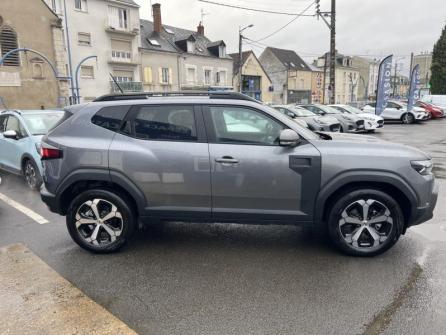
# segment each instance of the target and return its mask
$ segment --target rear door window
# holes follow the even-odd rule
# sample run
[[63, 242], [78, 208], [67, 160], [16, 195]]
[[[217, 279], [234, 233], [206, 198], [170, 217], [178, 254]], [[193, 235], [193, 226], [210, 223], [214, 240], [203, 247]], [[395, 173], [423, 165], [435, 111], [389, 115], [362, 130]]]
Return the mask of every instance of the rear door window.
[[197, 141], [197, 129], [193, 106], [183, 105], [165, 105], [161, 106], [137, 106], [134, 119], [134, 136], [139, 139], [152, 140], [188, 141]]
[[1, 116], [0, 117], [0, 134], [4, 132], [5, 130], [7, 118], [7, 115], [3, 115]]
[[130, 106], [111, 106], [103, 108], [96, 113], [91, 120], [93, 124], [107, 129], [116, 132], [120, 130], [124, 119], [126, 115], [130, 108]]

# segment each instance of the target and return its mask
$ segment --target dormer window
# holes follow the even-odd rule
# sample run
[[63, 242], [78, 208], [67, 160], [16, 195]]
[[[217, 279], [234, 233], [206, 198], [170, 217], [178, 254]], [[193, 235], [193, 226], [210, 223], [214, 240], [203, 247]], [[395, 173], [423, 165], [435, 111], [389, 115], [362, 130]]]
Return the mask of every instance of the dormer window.
[[225, 44], [224, 46], [223, 44], [219, 46], [219, 57], [222, 58], [226, 57], [226, 49]]
[[194, 41], [188, 40], [187, 43], [187, 52], [189, 53], [193, 53], [195, 50], [195, 45]]

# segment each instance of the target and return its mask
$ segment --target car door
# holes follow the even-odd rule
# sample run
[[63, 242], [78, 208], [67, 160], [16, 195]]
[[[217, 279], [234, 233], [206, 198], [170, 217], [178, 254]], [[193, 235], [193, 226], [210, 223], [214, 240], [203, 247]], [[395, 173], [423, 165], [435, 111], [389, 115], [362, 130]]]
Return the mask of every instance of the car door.
[[9, 114], [6, 120], [5, 131], [12, 130], [16, 132], [18, 136], [17, 139], [12, 139], [6, 138], [2, 136], [1, 141], [2, 143], [0, 149], [2, 153], [4, 168], [12, 172], [17, 173], [21, 173], [21, 159], [23, 154], [26, 150], [27, 146], [28, 135], [17, 117]]
[[392, 102], [388, 102], [386, 107], [381, 115], [384, 119], [391, 119], [396, 120], [401, 118], [402, 112], [398, 105]]
[[153, 217], [190, 217], [203, 219], [210, 218], [211, 212], [211, 195], [209, 153], [201, 111], [192, 105], [171, 104], [173, 105], [141, 105], [132, 107], [128, 115], [123, 131], [115, 135], [109, 150], [109, 162], [110, 170], [117, 171], [126, 176], [142, 191], [146, 199], [146, 215]]
[[304, 140], [296, 147], [280, 147], [278, 141], [280, 132], [288, 127], [261, 110], [249, 107], [230, 105], [210, 105], [205, 107], [204, 113], [209, 142], [209, 149], [211, 165], [212, 197], [212, 214], [214, 219], [225, 221], [253, 221], [257, 222], [273, 220], [294, 223], [298, 221], [311, 221], [315, 197], [320, 185], [320, 154], [310, 143]]

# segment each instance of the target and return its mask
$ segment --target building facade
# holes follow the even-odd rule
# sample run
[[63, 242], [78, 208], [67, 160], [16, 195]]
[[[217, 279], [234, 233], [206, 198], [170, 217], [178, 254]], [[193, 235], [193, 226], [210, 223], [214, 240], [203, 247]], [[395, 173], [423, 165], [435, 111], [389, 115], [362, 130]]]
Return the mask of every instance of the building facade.
[[352, 56], [352, 66], [358, 69], [359, 75], [358, 88], [357, 99], [361, 101], [367, 101], [375, 97], [375, 92], [377, 87], [379, 66], [379, 61], [375, 59], [370, 59], [362, 57], [356, 56]]
[[141, 67], [144, 91], [168, 91], [191, 90], [221, 90], [232, 89], [233, 61], [231, 57], [226, 54], [226, 44], [221, 40], [213, 42], [204, 35], [204, 26], [200, 23], [195, 31], [175, 27], [162, 24], [161, 4], [153, 4], [152, 9], [154, 21], [141, 20]]
[[[242, 70], [242, 85], [241, 92], [258, 100], [268, 103], [272, 103], [272, 84], [271, 80], [252, 50], [242, 52], [241, 64]], [[233, 88], [240, 92], [239, 77], [239, 53], [229, 54], [234, 59], [233, 68]]]
[[311, 64], [308, 65], [312, 71], [312, 82], [311, 86], [312, 98], [312, 102], [315, 103], [325, 103], [324, 98], [324, 71], [321, 69]]
[[333, 92], [329, 86], [330, 79], [329, 74], [330, 58], [328, 53], [327, 53], [316, 60], [316, 66], [322, 70], [325, 68], [325, 99], [326, 104], [329, 100], [329, 98], [333, 93], [335, 98], [335, 103], [340, 104], [345, 104], [357, 101], [359, 81], [359, 70], [353, 66], [353, 62], [352, 57], [346, 56], [338, 53], [336, 54], [335, 75], [335, 92]]
[[[65, 0], [45, 0], [50, 7], [55, 11], [64, 22], [65, 28], [65, 19], [68, 27], [68, 36], [70, 47], [70, 52], [72, 75], [76, 78], [76, 69], [78, 73], [80, 101], [90, 101], [101, 95], [119, 91], [118, 87], [113, 81], [111, 75], [115, 78], [121, 88], [129, 92], [142, 90], [139, 49], [140, 45], [140, 29], [139, 6], [132, 0]], [[98, 56], [81, 63], [85, 57]], [[65, 13], [64, 2], [66, 6], [67, 17], [65, 18]]]
[[262, 53], [259, 58], [261, 64], [267, 73], [272, 82], [273, 89], [272, 96], [273, 103], [281, 103], [285, 104], [294, 103], [310, 103], [312, 96], [312, 72], [308, 65], [299, 57], [295, 51], [268, 47]]
[[45, 56], [57, 72], [57, 77], [66, 77], [66, 57], [61, 22], [57, 15], [41, 0], [32, 1], [24, 0], [1, 0], [0, 5], [0, 56], [2, 57], [11, 50], [25, 47], [41, 53], [44, 57], [32, 52], [22, 53], [14, 53], [5, 59], [3, 64], [0, 68], [0, 109], [29, 109], [52, 108], [64, 105], [68, 97], [68, 84], [65, 80], [57, 79], [55, 74], [51, 67], [44, 58]]
[[418, 64], [419, 64], [420, 68], [420, 84], [421, 88], [426, 88], [430, 87], [429, 83], [431, 76], [432, 54], [431, 52], [422, 52], [422, 53], [414, 56], [413, 59], [412, 65], [413, 67]]

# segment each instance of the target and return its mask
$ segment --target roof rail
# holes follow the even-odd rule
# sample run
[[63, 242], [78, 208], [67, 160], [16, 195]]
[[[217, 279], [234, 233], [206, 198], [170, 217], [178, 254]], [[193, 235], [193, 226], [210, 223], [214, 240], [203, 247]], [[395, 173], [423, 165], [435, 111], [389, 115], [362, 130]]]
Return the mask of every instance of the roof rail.
[[180, 97], [186, 96], [194, 97], [192, 96], [208, 97], [211, 99], [222, 99], [245, 100], [260, 103], [259, 101], [253, 98], [241, 93], [236, 92], [220, 91], [179, 91], [177, 92], [147, 92], [135, 93], [113, 94], [104, 95], [97, 98], [92, 101], [97, 102], [109, 101], [132, 100], [140, 100], [153, 98], [166, 97]]

